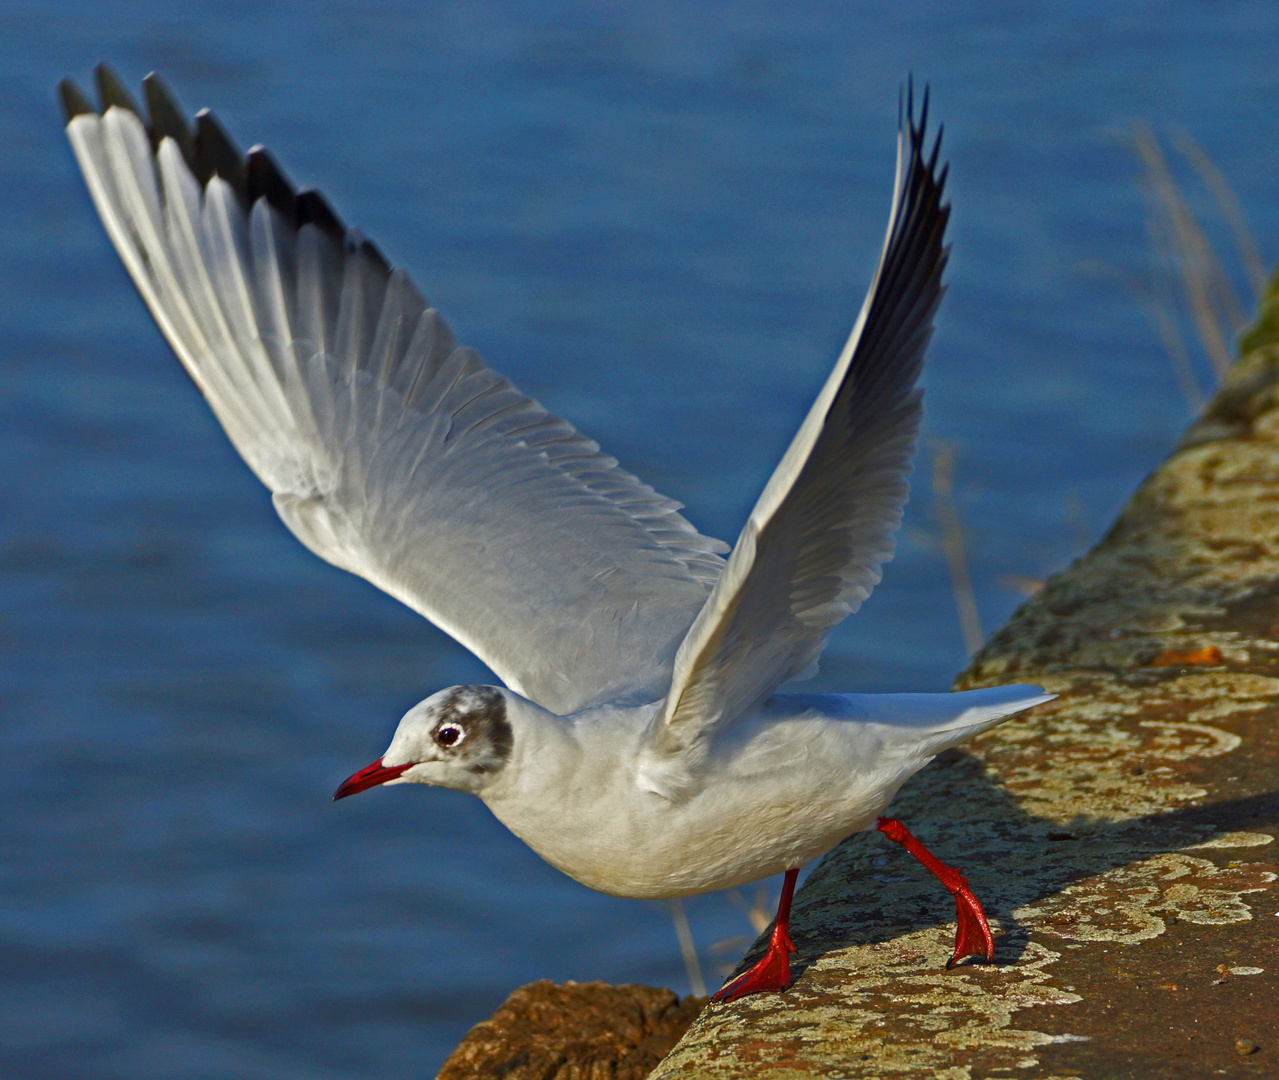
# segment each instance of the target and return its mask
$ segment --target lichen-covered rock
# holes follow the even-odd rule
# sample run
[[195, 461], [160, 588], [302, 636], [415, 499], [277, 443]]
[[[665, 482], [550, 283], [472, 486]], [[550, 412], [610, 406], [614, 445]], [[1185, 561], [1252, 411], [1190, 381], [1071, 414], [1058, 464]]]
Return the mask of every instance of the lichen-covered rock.
[[642, 1080], [674, 1045], [704, 1005], [705, 999], [679, 998], [671, 991], [635, 985], [613, 986], [602, 983], [556, 985], [549, 981], [540, 981], [516, 990], [491, 1018], [475, 1026], [449, 1058], [439, 1074], [440, 1080]]

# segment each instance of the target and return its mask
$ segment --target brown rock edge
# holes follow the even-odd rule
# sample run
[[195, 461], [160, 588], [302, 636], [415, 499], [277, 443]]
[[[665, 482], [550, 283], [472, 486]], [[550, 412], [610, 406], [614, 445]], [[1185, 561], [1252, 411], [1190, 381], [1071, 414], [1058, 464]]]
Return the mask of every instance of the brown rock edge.
[[438, 1080], [637, 1080], [642, 1080], [671, 1048], [703, 1007], [706, 999], [680, 998], [670, 991], [632, 985], [616, 986], [600, 983], [556, 985], [544, 980], [517, 989], [490, 1019], [475, 1026], [444, 1064]]
[[697, 1078], [884, 1077], [1154, 1078], [1279, 1075], [1279, 678], [1279, 276], [1226, 382], [1166, 462], [1139, 488], [1108, 535], [1090, 554], [1052, 578], [976, 656], [956, 687], [1037, 681], [1062, 696], [932, 764], [902, 792], [892, 809], [945, 861], [963, 869], [996, 925], [996, 964], [943, 970], [954, 932], [954, 906], [928, 875], [875, 834], [856, 834], [826, 857], [796, 897], [791, 929], [798, 951], [792, 990], [709, 1007], [652, 1075], [657, 1080]]

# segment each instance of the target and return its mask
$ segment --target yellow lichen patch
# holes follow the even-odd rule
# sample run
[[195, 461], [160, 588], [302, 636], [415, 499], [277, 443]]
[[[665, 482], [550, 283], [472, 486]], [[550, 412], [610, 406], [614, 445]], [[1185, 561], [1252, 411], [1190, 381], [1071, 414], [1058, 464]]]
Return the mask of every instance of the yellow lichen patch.
[[[786, 995], [787, 1009], [778, 1010], [771, 994], [744, 999], [730, 1006], [712, 1006], [697, 1023], [726, 1037], [745, 1024], [753, 1037], [744, 1041], [731, 1040], [731, 1048], [711, 1062], [699, 1062], [676, 1049], [652, 1075], [653, 1080], [690, 1074], [756, 1077], [903, 1075], [942, 1080], [954, 1076], [972, 1076], [970, 1069], [953, 1064], [954, 1053], [996, 1048], [1021, 1055], [1061, 1038], [1011, 1026], [1016, 1011], [1044, 1005], [1064, 1005], [1079, 1000], [1078, 995], [1051, 985], [1047, 969], [1061, 954], [1032, 943], [1017, 965], [940, 971], [951, 945], [946, 927], [935, 927], [886, 942], [835, 951], [815, 961], [798, 985]], [[886, 1018], [889, 1005], [895, 1015], [891, 1028]]]
[[1160, 733], [1156, 738], [1152, 753], [1169, 760], [1184, 760], [1191, 757], [1212, 757], [1237, 749], [1241, 742], [1240, 736], [1207, 725], [1181, 722], [1149, 720], [1141, 722], [1140, 727], [1157, 729]]
[[1012, 915], [1029, 928], [1061, 938], [1082, 941], [1110, 941], [1128, 944], [1162, 935], [1170, 919], [1203, 925], [1219, 925], [1249, 921], [1253, 916], [1242, 896], [1259, 891], [1275, 880], [1275, 874], [1255, 867], [1220, 868], [1207, 860], [1173, 852], [1146, 859], [1069, 886], [1037, 903], [1017, 909]]
[[1226, 849], [1264, 846], [1273, 842], [1274, 837], [1265, 833], [1237, 832], [1228, 832], [1216, 835], [1205, 841], [1189, 846], [1183, 850], [1206, 849]]

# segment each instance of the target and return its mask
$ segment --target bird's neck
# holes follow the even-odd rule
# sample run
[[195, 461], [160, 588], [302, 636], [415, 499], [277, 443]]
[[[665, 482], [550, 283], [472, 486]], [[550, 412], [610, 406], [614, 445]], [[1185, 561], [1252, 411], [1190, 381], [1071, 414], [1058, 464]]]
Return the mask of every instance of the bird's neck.
[[492, 807], [502, 802], [525, 797], [530, 790], [563, 782], [574, 774], [582, 751], [575, 735], [572, 719], [559, 716], [512, 692], [507, 691], [507, 717], [513, 736], [512, 753], [505, 768], [478, 794]]

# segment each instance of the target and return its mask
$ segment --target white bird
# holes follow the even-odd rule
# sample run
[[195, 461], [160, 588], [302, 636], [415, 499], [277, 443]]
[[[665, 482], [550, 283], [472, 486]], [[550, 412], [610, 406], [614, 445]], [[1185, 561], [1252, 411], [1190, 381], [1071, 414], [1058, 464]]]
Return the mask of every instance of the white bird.
[[957, 899], [955, 955], [993, 958], [991, 931], [964, 878], [932, 857], [897, 821], [879, 817], [902, 783], [938, 753], [1050, 697], [1031, 685], [942, 694], [776, 694], [781, 684], [811, 676], [831, 629], [865, 601], [893, 552], [923, 408], [917, 380], [943, 288], [946, 168], [938, 169], [940, 137], [926, 147], [927, 93], [917, 121], [909, 94], [899, 129], [897, 174], [886, 242], [864, 305], [838, 361], [732, 547], [698, 533], [679, 509], [456, 343], [443, 319], [369, 241], [343, 225], [317, 192], [295, 190], [260, 146], [243, 156], [206, 109], [190, 124], [156, 75], [144, 80], [149, 119], [107, 68], [98, 67], [99, 109], [67, 80], [60, 85], [70, 141], [103, 224], [157, 323], [290, 530], [315, 554], [378, 585], [469, 647], [506, 686], [456, 686], [431, 695], [404, 715], [384, 756], [340, 785], [335, 799], [378, 785], [418, 783], [471, 791], [544, 859], [587, 886], [622, 897], [682, 897], [785, 872], [782, 900], [766, 957], [716, 995], [722, 999], [790, 985], [788, 915], [798, 869], [856, 831], [875, 826], [917, 856]]

